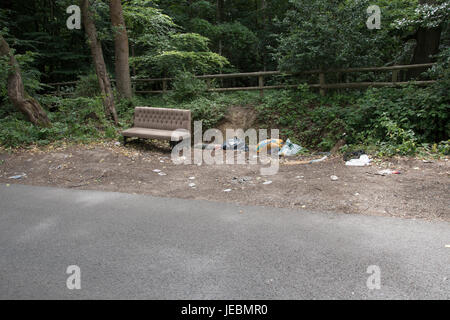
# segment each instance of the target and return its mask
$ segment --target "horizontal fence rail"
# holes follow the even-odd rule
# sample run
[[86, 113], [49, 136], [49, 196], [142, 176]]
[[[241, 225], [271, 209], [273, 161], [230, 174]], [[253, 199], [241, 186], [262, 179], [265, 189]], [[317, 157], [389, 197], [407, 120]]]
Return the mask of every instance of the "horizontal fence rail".
[[[400, 71], [422, 68], [429, 68], [433, 66], [433, 63], [404, 65], [398, 65], [383, 67], [368, 67], [340, 69], [316, 70], [309, 70], [301, 72], [291, 73], [284, 73], [280, 71], [268, 71], [224, 74], [198, 75], [194, 78], [201, 79], [207, 79], [208, 91], [213, 92], [248, 91], [252, 91], [259, 90], [262, 97], [264, 94], [264, 90], [290, 88], [296, 88], [301, 84], [295, 84], [265, 85], [264, 78], [270, 76], [290, 76], [314, 74], [318, 75], [319, 82], [315, 84], [308, 84], [309, 87], [319, 89], [321, 94], [325, 95], [327, 89], [355, 89], [371, 87], [384, 87], [405, 85], [410, 83], [422, 86], [430, 85], [436, 82], [435, 80], [403, 82], [399, 80]], [[392, 71], [392, 81], [388, 82], [358, 82], [326, 83], [326, 74], [333, 73], [340, 74], [362, 72], [385, 72]], [[211, 79], [251, 78], [256, 76], [258, 81], [258, 86], [242, 87], [216, 88], [211, 88]], [[163, 94], [169, 92], [168, 87], [169, 82], [176, 79], [172, 77], [164, 78], [138, 79], [132, 79], [134, 89], [137, 83], [162, 83], [162, 90], [135, 90], [135, 94]], [[64, 93], [60, 87], [75, 86], [77, 82], [75, 81], [66, 82], [51, 83], [46, 84], [56, 89], [52, 94], [57, 95], [69, 95], [74, 93]]]

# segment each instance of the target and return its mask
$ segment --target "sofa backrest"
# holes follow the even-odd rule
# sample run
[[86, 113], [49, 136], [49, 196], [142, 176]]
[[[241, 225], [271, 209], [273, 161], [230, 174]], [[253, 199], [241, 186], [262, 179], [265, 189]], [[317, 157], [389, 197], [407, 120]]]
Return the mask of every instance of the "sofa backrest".
[[189, 110], [174, 109], [162, 108], [140, 107], [136, 107], [134, 115], [134, 127], [146, 128], [153, 129], [168, 130], [185, 129], [191, 132], [191, 111]]

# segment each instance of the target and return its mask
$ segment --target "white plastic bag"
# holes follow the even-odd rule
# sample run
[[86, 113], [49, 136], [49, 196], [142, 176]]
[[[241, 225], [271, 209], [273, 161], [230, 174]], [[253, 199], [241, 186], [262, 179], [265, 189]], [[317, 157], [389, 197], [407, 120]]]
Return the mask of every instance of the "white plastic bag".
[[282, 156], [292, 156], [296, 155], [300, 150], [301, 152], [302, 147], [298, 145], [294, 144], [293, 144], [288, 138], [286, 142], [279, 152], [279, 155]]
[[363, 154], [364, 155], [361, 155], [359, 159], [352, 159], [346, 162], [346, 166], [358, 166], [363, 167], [361, 166], [366, 166], [370, 165], [371, 160], [367, 155]]

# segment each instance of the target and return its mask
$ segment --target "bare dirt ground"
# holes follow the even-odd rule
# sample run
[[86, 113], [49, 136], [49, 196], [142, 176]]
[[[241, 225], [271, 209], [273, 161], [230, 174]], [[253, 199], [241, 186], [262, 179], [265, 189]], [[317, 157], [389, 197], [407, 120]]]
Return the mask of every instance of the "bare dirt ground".
[[[278, 174], [271, 176], [260, 176], [260, 165], [176, 165], [171, 162], [169, 149], [161, 145], [133, 142], [126, 147], [111, 142], [87, 146], [66, 146], [54, 148], [23, 150], [10, 153], [0, 150], [0, 182], [4, 188], [13, 183], [81, 189], [90, 189], [192, 199], [197, 199], [253, 205], [304, 209], [310, 211], [329, 211], [347, 214], [357, 214], [391, 216], [407, 218], [435, 219], [450, 221], [450, 165], [447, 159], [426, 162], [418, 159], [404, 159], [374, 160], [369, 167], [347, 167], [340, 156], [333, 156], [321, 163], [288, 165], [282, 162]], [[399, 175], [379, 176], [376, 172], [386, 168], [401, 171]], [[23, 173], [27, 175], [19, 179], [9, 178]], [[160, 170], [167, 175], [159, 175], [154, 169]], [[339, 179], [334, 181], [329, 177], [336, 175]], [[263, 183], [271, 180], [270, 184]]]

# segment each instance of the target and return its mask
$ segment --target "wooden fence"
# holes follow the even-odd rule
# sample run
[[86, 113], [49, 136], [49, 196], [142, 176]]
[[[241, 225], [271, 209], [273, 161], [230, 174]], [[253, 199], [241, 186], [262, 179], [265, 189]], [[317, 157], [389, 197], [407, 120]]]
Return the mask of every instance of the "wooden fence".
[[[401, 86], [410, 83], [423, 86], [437, 82], [434, 80], [405, 82], [400, 80], [400, 72], [406, 70], [420, 68], [430, 68], [434, 63], [426, 63], [428, 64], [400, 65], [384, 67], [373, 67], [323, 70], [311, 70], [295, 73], [285, 73], [278, 71], [268, 71], [258, 72], [240, 73], [205, 75], [194, 76], [199, 79], [205, 79], [209, 87], [208, 91], [213, 92], [245, 91], [258, 90], [263, 97], [265, 90], [271, 89], [296, 88], [300, 84], [287, 84], [265, 85], [265, 77], [272, 76], [318, 75], [318, 83], [307, 84], [312, 88], [318, 88], [321, 94], [325, 95], [327, 89], [352, 89], [372, 87]], [[333, 73], [339, 74], [354, 73], [360, 72], [392, 72], [392, 78], [390, 82], [353, 82], [331, 83], [326, 83], [326, 74]], [[258, 85], [257, 86], [243, 87], [215, 88], [211, 87], [211, 79], [218, 79], [243, 78], [251, 78], [256, 76]], [[175, 78], [156, 78], [152, 79], [132, 79], [134, 89], [137, 83], [162, 83], [162, 90], [135, 90], [135, 94], [152, 94], [165, 93], [169, 92], [167, 84]], [[53, 87], [57, 90], [52, 94], [61, 95], [65, 95], [61, 90], [61, 86], [73, 86], [77, 83], [74, 81], [70, 82], [51, 83], [46, 84]]]

